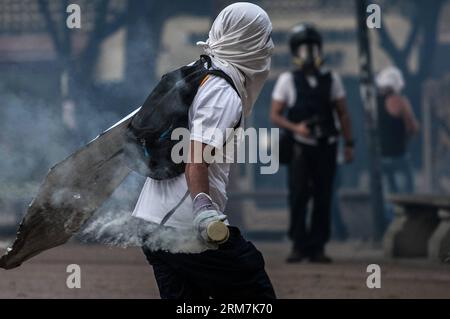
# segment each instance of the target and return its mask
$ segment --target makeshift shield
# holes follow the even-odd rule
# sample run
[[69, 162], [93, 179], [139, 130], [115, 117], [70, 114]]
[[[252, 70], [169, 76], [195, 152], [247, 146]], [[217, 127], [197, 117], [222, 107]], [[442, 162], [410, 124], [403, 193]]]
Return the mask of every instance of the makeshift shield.
[[46, 250], [66, 243], [83, 225], [131, 172], [127, 165], [124, 150], [127, 127], [136, 111], [106, 131], [87, 145], [57, 165], [51, 168], [39, 190], [37, 195], [30, 205], [27, 212], [18, 229], [17, 237], [12, 246], [0, 260], [0, 267], [6, 269], [18, 267], [25, 261]]

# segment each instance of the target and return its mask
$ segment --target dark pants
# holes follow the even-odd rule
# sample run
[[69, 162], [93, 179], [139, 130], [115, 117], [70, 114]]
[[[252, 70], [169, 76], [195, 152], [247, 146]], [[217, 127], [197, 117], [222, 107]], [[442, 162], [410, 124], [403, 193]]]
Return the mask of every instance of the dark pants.
[[[299, 251], [303, 254], [309, 256], [322, 253], [325, 245], [328, 241], [330, 237], [330, 213], [333, 188], [333, 184], [336, 168], [336, 155], [337, 148], [336, 144], [331, 144], [324, 143], [317, 146], [312, 146], [296, 143], [294, 147], [294, 153], [292, 162], [289, 168], [289, 188], [290, 192], [289, 196], [291, 219], [289, 235], [293, 242], [295, 250]], [[307, 227], [307, 214], [308, 202], [312, 197], [313, 205], [310, 227]]]
[[[410, 194], [414, 192], [414, 183], [413, 170], [409, 154], [405, 154], [405, 155], [397, 157], [383, 157], [381, 161], [382, 165], [383, 175], [387, 178], [389, 189], [391, 193], [397, 193]], [[399, 183], [398, 177], [403, 177], [405, 183]]]
[[[382, 157], [381, 162], [383, 174], [383, 177], [387, 179], [388, 186], [389, 192], [394, 194], [399, 193], [406, 194], [410, 194], [414, 192], [414, 177], [412, 165], [411, 160], [409, 154], [404, 154], [406, 155], [395, 157]], [[388, 223], [394, 219], [394, 206], [390, 202], [386, 201], [385, 204], [385, 217]]]
[[218, 250], [208, 250], [202, 253], [192, 254], [179, 253], [175, 254], [163, 251], [151, 251], [144, 246], [143, 249], [148, 261], [153, 267], [154, 273], [162, 299], [207, 299], [211, 298], [246, 299], [272, 299], [276, 298], [271, 282], [264, 269], [264, 260], [261, 254], [252, 243], [247, 241], [242, 237], [238, 228], [230, 227], [230, 239], [224, 244], [220, 245]]

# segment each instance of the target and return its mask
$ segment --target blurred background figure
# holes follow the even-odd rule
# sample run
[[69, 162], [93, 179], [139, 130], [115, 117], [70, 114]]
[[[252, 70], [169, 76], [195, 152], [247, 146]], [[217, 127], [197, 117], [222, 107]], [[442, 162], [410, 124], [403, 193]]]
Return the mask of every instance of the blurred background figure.
[[[286, 148], [291, 149], [289, 168], [289, 189], [290, 223], [289, 236], [293, 243], [292, 251], [286, 262], [299, 262], [306, 258], [313, 262], [328, 263], [332, 260], [325, 255], [324, 248], [330, 237], [330, 213], [334, 178], [336, 170], [338, 134], [341, 126], [345, 142], [344, 156], [347, 163], [353, 159], [353, 141], [349, 114], [347, 110], [344, 87], [338, 74], [323, 68], [322, 47], [322, 36], [312, 25], [301, 24], [293, 28], [289, 43], [296, 69], [281, 74], [273, 90], [271, 118], [276, 125], [286, 130], [290, 141], [289, 145], [280, 145], [284, 153]], [[307, 226], [307, 208], [312, 197], [313, 205], [310, 227]], [[287, 118], [282, 114], [288, 108]]]
[[381, 149], [383, 175], [387, 178], [390, 193], [410, 193], [414, 192], [414, 180], [411, 159], [408, 150], [408, 143], [411, 138], [419, 132], [419, 125], [417, 121], [408, 98], [402, 95], [402, 91], [405, 86], [403, 76], [400, 70], [395, 67], [390, 66], [382, 70], [376, 78], [376, 82], [378, 89], [378, 107], [380, 143]]

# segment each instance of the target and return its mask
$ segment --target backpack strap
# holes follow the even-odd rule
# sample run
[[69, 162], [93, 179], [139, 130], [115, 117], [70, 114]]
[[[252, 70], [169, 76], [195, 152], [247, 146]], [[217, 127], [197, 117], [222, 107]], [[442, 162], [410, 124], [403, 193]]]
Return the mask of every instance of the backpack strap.
[[185, 194], [180, 200], [175, 207], [174, 207], [167, 213], [166, 214], [160, 223], [159, 227], [160, 226], [164, 226], [166, 223], [172, 216], [175, 212], [181, 205], [186, 199], [190, 194], [189, 189]]
[[200, 61], [206, 64], [207, 64], [206, 68], [209, 69], [212, 67], [212, 62], [211, 58], [207, 55], [201, 55], [200, 57]]
[[[212, 62], [211, 58], [207, 55], [201, 55], [200, 57], [200, 61], [206, 64], [206, 68], [208, 69], [206, 72], [206, 76], [208, 75], [212, 75], [220, 77], [226, 80], [230, 85], [236, 92], [240, 98], [241, 98], [240, 94], [230, 76], [229, 76], [224, 72], [222, 70], [212, 69]], [[202, 80], [201, 85], [202, 85], [206, 79], [206, 77]]]

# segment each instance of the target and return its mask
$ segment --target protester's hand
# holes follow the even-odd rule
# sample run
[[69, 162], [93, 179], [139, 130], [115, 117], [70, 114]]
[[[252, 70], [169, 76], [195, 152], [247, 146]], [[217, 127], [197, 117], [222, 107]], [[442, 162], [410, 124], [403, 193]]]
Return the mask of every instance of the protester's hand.
[[346, 163], [350, 163], [353, 162], [354, 156], [354, 151], [353, 147], [346, 146], [344, 150], [344, 158]]
[[195, 217], [194, 222], [194, 226], [198, 233], [201, 239], [208, 243], [213, 244], [221, 244], [228, 240], [229, 234], [228, 227], [224, 223], [228, 216], [222, 214], [215, 210], [208, 210], [202, 212]]
[[209, 244], [221, 244], [227, 241], [229, 236], [229, 230], [224, 222], [227, 218], [227, 216], [218, 211], [216, 206], [208, 195], [204, 193], [200, 193], [195, 198], [193, 202], [194, 206], [194, 219], [193, 224], [199, 235], [202, 240]]
[[294, 133], [298, 134], [304, 137], [309, 137], [310, 135], [310, 130], [306, 122], [301, 122], [297, 124], [295, 124], [294, 129]]

